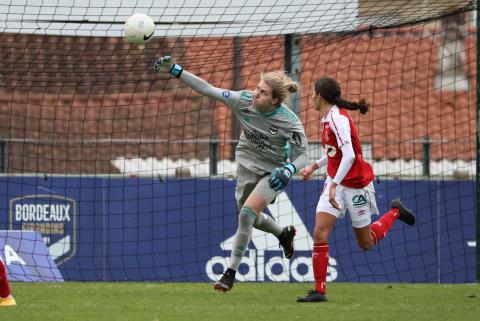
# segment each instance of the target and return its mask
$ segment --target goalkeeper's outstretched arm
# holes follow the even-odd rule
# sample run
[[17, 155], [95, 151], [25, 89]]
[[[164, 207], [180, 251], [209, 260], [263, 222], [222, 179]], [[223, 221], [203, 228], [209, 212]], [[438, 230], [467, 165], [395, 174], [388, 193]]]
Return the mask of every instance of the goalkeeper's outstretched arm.
[[167, 72], [180, 79], [188, 86], [194, 90], [198, 93], [202, 95], [211, 97], [222, 102], [226, 103], [227, 97], [230, 103], [238, 99], [239, 98], [234, 96], [241, 96], [238, 93], [229, 91], [225, 89], [218, 88], [213, 86], [201, 78], [185, 70], [179, 65], [172, 62], [172, 58], [169, 56], [164, 56], [156, 60], [154, 64], [154, 70], [157, 72]]

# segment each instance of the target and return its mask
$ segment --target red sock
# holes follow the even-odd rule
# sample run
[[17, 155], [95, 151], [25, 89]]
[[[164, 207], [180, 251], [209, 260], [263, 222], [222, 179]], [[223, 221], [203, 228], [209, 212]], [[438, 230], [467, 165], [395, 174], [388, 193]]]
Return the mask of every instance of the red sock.
[[6, 268], [3, 262], [0, 259], [0, 298], [4, 298], [9, 296], [10, 294], [10, 289], [9, 284], [7, 278], [6, 272]]
[[327, 243], [314, 243], [313, 251], [312, 256], [314, 277], [315, 279], [316, 290], [321, 293], [326, 293], [326, 281], [327, 271], [329, 256], [329, 247]]
[[376, 244], [385, 237], [392, 227], [394, 222], [400, 215], [400, 211], [396, 208], [392, 208], [391, 210], [386, 213], [378, 220], [373, 223], [370, 227], [372, 235]]

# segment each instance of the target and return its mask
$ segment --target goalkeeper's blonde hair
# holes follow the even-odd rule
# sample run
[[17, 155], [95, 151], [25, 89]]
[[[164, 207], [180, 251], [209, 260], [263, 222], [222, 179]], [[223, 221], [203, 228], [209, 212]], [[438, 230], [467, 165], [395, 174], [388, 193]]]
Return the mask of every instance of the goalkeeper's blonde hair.
[[261, 78], [272, 90], [272, 98], [279, 99], [279, 103], [284, 103], [289, 99], [289, 94], [297, 92], [298, 88], [298, 84], [289, 77], [282, 71], [274, 71], [270, 72], [265, 72], [261, 74]]

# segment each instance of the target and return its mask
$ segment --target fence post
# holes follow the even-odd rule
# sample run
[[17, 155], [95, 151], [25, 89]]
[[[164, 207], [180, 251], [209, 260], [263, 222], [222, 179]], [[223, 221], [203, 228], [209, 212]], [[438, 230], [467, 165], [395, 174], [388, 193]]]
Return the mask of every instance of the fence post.
[[[298, 34], [285, 34], [284, 51], [284, 68], [292, 79], [298, 83], [300, 83], [301, 57], [301, 36]], [[298, 116], [300, 112], [300, 96], [299, 91], [292, 96], [292, 101], [291, 108]]]
[[2, 138], [0, 138], [0, 173], [5, 173], [6, 171], [7, 158], [6, 151], [6, 143], [4, 139]]
[[[243, 78], [241, 72], [243, 64], [243, 59], [242, 38], [238, 36], [234, 37], [233, 67], [233, 90], [238, 91], [242, 89], [243, 83]], [[235, 160], [235, 155], [236, 143], [233, 141], [240, 136], [240, 123], [235, 114], [231, 113], [231, 119], [232, 123], [231, 136], [232, 140], [231, 147], [231, 160]]]
[[[480, 283], [480, 100], [478, 99], [480, 92], [480, 65], [477, 61], [476, 67], [477, 67], [476, 81], [477, 85], [476, 92], [477, 96], [476, 117], [477, 115], [476, 124], [477, 128], [476, 133], [476, 202], [476, 240], [477, 276], [477, 283]], [[480, 7], [477, 2], [476, 15], [476, 29], [477, 39], [476, 43], [477, 47], [477, 53], [480, 52], [480, 43], [478, 40], [480, 36]]]
[[422, 143], [423, 149], [423, 175], [429, 177], [430, 175], [430, 142], [428, 134], [427, 136], [425, 136]]
[[218, 141], [215, 139], [210, 141], [210, 146], [209, 150], [210, 158], [210, 164], [209, 162], [210, 167], [209, 172], [210, 170], [210, 176], [217, 175], [217, 171], [218, 153], [217, 154], [218, 146]]

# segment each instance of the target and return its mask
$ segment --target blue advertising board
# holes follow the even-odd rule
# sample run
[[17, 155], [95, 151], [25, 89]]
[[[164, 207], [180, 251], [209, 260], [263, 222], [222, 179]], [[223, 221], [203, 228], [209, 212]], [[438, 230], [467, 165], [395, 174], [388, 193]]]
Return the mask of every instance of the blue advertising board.
[[[237, 223], [237, 211], [234, 196], [235, 181], [219, 179], [167, 179], [96, 177], [0, 177], [0, 230], [35, 230], [41, 232], [43, 240], [48, 248], [48, 255], [58, 268], [64, 280], [87, 281], [212, 281], [219, 278], [228, 261]], [[476, 282], [476, 232], [475, 185], [473, 181], [429, 181], [383, 180], [375, 183], [378, 206], [381, 212], [388, 211], [390, 199], [401, 197], [418, 215], [417, 225], [411, 227], [397, 221], [389, 235], [370, 251], [364, 252], [357, 246], [349, 218], [338, 220], [330, 241], [330, 255], [328, 281], [379, 282]], [[293, 181], [266, 212], [282, 225], [296, 225], [296, 255], [290, 260], [284, 259], [274, 236], [255, 230], [248, 250], [237, 274], [239, 281], [309, 282], [314, 280], [311, 264], [312, 232], [314, 227], [316, 203], [324, 181]]]

